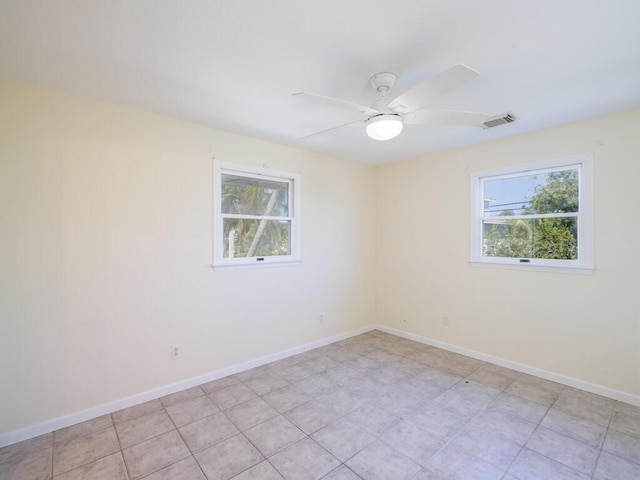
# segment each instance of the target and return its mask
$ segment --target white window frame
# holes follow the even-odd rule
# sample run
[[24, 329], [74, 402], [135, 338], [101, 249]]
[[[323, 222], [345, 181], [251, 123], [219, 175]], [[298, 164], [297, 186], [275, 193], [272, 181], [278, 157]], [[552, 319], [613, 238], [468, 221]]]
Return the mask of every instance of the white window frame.
[[[477, 266], [487, 266], [492, 267], [554, 272], [588, 274], [592, 273], [594, 268], [593, 253], [593, 160], [591, 154], [582, 154], [574, 156], [551, 160], [471, 173], [471, 213], [470, 264]], [[579, 171], [579, 211], [576, 215], [578, 226], [578, 258], [574, 260], [539, 259], [531, 258], [526, 259], [503, 257], [489, 257], [483, 256], [483, 221], [490, 217], [484, 217], [484, 181], [564, 170], [575, 166]]]
[[[300, 263], [301, 259], [301, 178], [300, 174], [250, 166], [236, 163], [214, 160], [214, 225], [213, 266], [216, 270], [223, 269], [258, 268], [266, 266], [273, 266]], [[289, 183], [289, 217], [269, 217], [261, 216], [261, 218], [281, 220], [287, 220], [291, 221], [290, 255], [245, 257], [237, 258], [224, 258], [223, 221], [226, 215], [222, 213], [221, 191], [223, 173], [253, 178], [260, 178]]]

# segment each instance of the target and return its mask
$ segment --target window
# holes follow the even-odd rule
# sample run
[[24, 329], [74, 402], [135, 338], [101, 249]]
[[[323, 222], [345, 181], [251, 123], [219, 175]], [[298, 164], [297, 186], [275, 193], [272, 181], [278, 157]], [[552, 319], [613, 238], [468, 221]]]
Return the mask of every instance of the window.
[[472, 199], [471, 226], [471, 263], [555, 271], [562, 269], [579, 273], [589, 273], [593, 268], [592, 173], [592, 160], [589, 154], [554, 161], [525, 165], [505, 169], [472, 173], [471, 178]]
[[296, 174], [215, 161], [214, 166], [214, 212], [215, 220], [214, 243], [214, 267], [225, 267], [299, 262], [300, 257], [300, 176]]

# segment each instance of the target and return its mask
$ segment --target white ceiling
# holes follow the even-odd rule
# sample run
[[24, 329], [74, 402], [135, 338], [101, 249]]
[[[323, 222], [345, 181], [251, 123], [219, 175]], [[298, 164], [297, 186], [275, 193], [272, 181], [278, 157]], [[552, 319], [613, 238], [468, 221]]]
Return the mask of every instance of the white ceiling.
[[[185, 0], [0, 0], [0, 77], [66, 92], [353, 160], [372, 163], [391, 162], [640, 106], [640, 0]], [[305, 140], [298, 139], [314, 132], [359, 119], [360, 115], [292, 97], [294, 92], [307, 91], [369, 105], [377, 97], [367, 80], [379, 71], [392, 71], [399, 76], [391, 96], [460, 62], [479, 70], [480, 75], [457, 91], [440, 98], [432, 107], [495, 114], [511, 111], [519, 118], [518, 122], [488, 130], [465, 127], [429, 127], [408, 125], [399, 138], [382, 143], [367, 138], [361, 126]]]

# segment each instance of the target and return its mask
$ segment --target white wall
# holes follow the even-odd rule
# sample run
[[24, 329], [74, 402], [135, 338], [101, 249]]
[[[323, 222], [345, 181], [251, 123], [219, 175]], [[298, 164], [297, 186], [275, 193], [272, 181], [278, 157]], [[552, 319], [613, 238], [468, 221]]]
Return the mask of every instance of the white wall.
[[[413, 161], [382, 166], [378, 172], [378, 285], [377, 306], [378, 322], [417, 335], [629, 394], [640, 395], [640, 260], [637, 250], [640, 233], [638, 187], [640, 173], [640, 109], [546, 130], [504, 140], [429, 156]], [[579, 154], [593, 151], [595, 200], [595, 273], [587, 276], [474, 267], [469, 264], [469, 224], [470, 172]], [[449, 315], [450, 325], [444, 328], [440, 317]]]
[[[375, 269], [373, 264], [375, 227], [375, 169], [273, 144], [122, 108], [0, 81], [0, 415], [0, 435], [42, 422], [368, 325], [375, 321]], [[223, 272], [212, 270], [212, 156], [219, 159], [302, 173], [303, 195], [303, 264], [296, 266]], [[170, 345], [182, 346], [183, 359], [170, 361]], [[321, 312], [326, 314], [326, 324], [318, 327], [316, 319]]]

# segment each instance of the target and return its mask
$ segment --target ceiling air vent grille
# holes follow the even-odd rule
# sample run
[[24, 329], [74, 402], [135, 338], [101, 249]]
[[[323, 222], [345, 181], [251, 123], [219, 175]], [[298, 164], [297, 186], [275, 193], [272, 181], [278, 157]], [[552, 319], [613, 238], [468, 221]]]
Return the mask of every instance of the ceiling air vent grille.
[[506, 113], [499, 116], [492, 118], [488, 120], [482, 124], [485, 129], [491, 128], [510, 123], [516, 121], [516, 116], [512, 113]]

